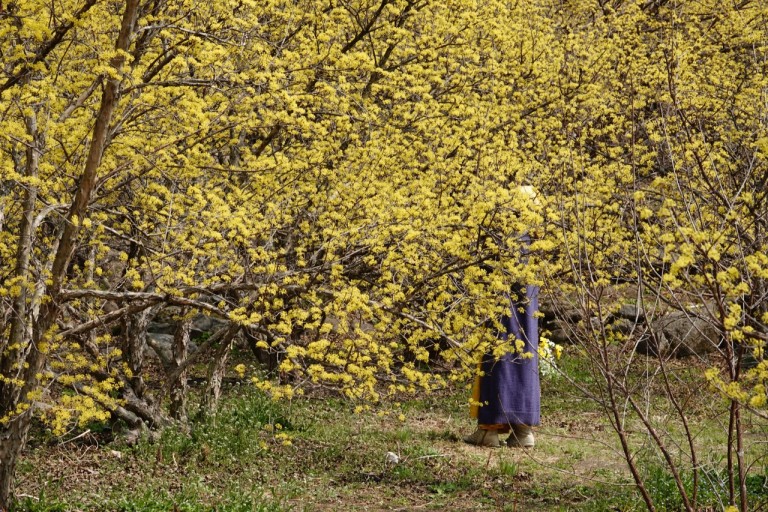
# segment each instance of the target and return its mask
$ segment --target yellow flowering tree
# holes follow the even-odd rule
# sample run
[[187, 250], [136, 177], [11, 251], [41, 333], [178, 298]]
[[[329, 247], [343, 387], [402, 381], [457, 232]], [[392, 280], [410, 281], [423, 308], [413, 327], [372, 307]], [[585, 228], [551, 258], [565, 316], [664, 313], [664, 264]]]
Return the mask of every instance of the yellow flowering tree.
[[[765, 161], [768, 151], [765, 108], [766, 9], [758, 2], [573, 1], [431, 0], [216, 0], [202, 4], [188, 0], [18, 0], [0, 4], [0, 473], [0, 508], [8, 505], [14, 466], [36, 411], [58, 432], [112, 415], [134, 425], [184, 418], [186, 370], [205, 358], [209, 363], [205, 403], [213, 408], [232, 342], [241, 335], [284, 376], [282, 386], [254, 379], [276, 396], [295, 394], [307, 382], [331, 387], [352, 398], [375, 401], [390, 393], [428, 389], [468, 378], [481, 354], [509, 350], [493, 335], [513, 283], [544, 283], [555, 296], [573, 298], [585, 315], [578, 340], [587, 353], [640, 493], [653, 510], [619, 404], [628, 401], [668, 463], [687, 509], [696, 508], [696, 494], [683, 487], [679, 466], [627, 380], [640, 337], [605, 326], [629, 292], [650, 312], [656, 303], [700, 316], [716, 329], [721, 357], [702, 378], [729, 403], [729, 502], [746, 509], [746, 463], [739, 448], [743, 408], [765, 415], [766, 269]], [[143, 358], [148, 323], [156, 316], [175, 317], [177, 326], [161, 389], [147, 385]], [[217, 318], [223, 326], [189, 354], [190, 322], [199, 313]], [[687, 453], [696, 480], [698, 465], [693, 441]], [[520, 256], [529, 235], [533, 240], [526, 265]], [[165, 393], [172, 399], [168, 414], [159, 407]], [[666, 397], [677, 407], [675, 388], [670, 386]], [[535, 186], [535, 201], [520, 187]], [[659, 334], [648, 322], [645, 339]]]
[[[726, 504], [747, 510], [747, 472], [750, 465], [744, 445], [744, 411], [765, 419], [768, 367], [765, 356], [768, 298], [766, 294], [766, 152], [765, 65], [768, 10], [759, 2], [727, 3], [714, 2], [602, 2], [598, 5], [572, 4], [563, 16], [569, 33], [562, 40], [563, 82], [574, 92], [564, 96], [553, 116], [561, 122], [558, 130], [536, 150], [550, 155], [553, 199], [548, 215], [562, 243], [560, 263], [550, 267], [553, 289], [580, 311], [583, 322], [574, 328], [572, 338], [586, 352], [600, 389], [587, 390], [603, 404], [620, 439], [630, 470], [649, 509], [656, 507], [645, 485], [632, 430], [638, 423], [676, 482], [684, 510], [695, 510], [702, 479], [702, 450], [685, 404], [690, 388], [680, 380], [680, 367], [670, 360], [676, 354], [692, 354], [711, 368], [695, 376], [697, 393], [705, 388], [726, 402], [721, 414], [728, 419], [723, 454], [727, 461]], [[684, 344], [670, 345], [663, 318], [670, 312], [705, 341], [700, 353]], [[635, 321], [628, 326], [613, 321], [630, 298], [634, 303]], [[677, 426], [646, 410], [648, 402], [671, 410]], [[650, 362], [637, 355], [638, 348], [655, 357]], [[670, 433], [679, 426], [680, 438]], [[648, 368], [637, 377], [637, 367]], [[683, 483], [692, 475], [692, 486]]]
[[[88, 0], [51, 3], [29, 0], [3, 4], [0, 147], [2, 171], [0, 209], [0, 350], [0, 507], [8, 505], [15, 462], [28, 434], [32, 414], [39, 410], [57, 433], [104, 418], [107, 410], [131, 424], [164, 422], [157, 395], [145, 384], [143, 353], [148, 321], [160, 313], [179, 317], [164, 391], [171, 391], [173, 415], [183, 419], [184, 371], [204, 354], [210, 354], [211, 404], [234, 336], [243, 331], [257, 349], [280, 353], [280, 372], [339, 389], [348, 396], [376, 400], [380, 394], [442, 385], [443, 378], [427, 369], [439, 352], [446, 363], [464, 362], [467, 373], [495, 340], [491, 325], [506, 307], [504, 296], [514, 282], [534, 280], [535, 255], [527, 268], [520, 264], [521, 237], [541, 224], [540, 208], [516, 187], [536, 180], [515, 135], [531, 114], [548, 105], [548, 40], [554, 36], [540, 8], [496, 2], [397, 0], [342, 2], [220, 0], [203, 5], [185, 0], [111, 2]], [[188, 355], [189, 317], [201, 313], [223, 319], [225, 327], [211, 336], [195, 355]]]

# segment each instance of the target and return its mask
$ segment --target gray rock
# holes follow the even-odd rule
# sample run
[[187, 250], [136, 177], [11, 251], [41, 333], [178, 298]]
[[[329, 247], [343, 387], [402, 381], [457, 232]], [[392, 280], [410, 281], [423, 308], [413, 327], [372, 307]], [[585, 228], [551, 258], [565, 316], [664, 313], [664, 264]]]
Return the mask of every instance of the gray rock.
[[626, 335], [631, 333], [635, 329], [636, 323], [629, 319], [621, 317], [615, 320], [607, 326], [608, 328], [615, 332], [618, 332]]
[[162, 322], [152, 322], [148, 324], [147, 330], [149, 333], [168, 334], [172, 334], [175, 332], [176, 326], [175, 324]]
[[654, 332], [645, 331], [642, 335], [638, 337], [635, 348], [637, 352], [650, 356], [655, 356], [657, 357], [668, 353], [669, 342], [664, 334], [658, 331], [654, 337]]
[[571, 344], [572, 340], [569, 338], [566, 330], [561, 328], [555, 328], [550, 331], [550, 335], [549, 337], [551, 341], [557, 344]]
[[616, 315], [618, 318], [630, 320], [631, 321], [640, 323], [645, 321], [645, 313], [644, 309], [636, 304], [631, 304], [623, 304], [619, 310]]
[[560, 317], [566, 321], [573, 323], [577, 323], [583, 319], [584, 317], [581, 310], [577, 309], [570, 309], [563, 311]]
[[[193, 337], [198, 337], [205, 333], [211, 333], [226, 326], [226, 322], [206, 315], [201, 314], [193, 319], [190, 328], [190, 335]], [[179, 322], [153, 322], [148, 325], [147, 332], [155, 334], [168, 334], [173, 335]]]
[[547, 301], [540, 304], [540, 308], [539, 311], [542, 316], [542, 322], [546, 323], [554, 321], [557, 317], [558, 310], [552, 302]]
[[145, 357], [152, 358], [152, 357], [159, 358], [163, 365], [168, 365], [173, 359], [173, 353], [172, 351], [174, 335], [168, 334], [152, 332], [148, 332], [146, 339], [147, 343], [145, 349]]
[[573, 304], [565, 301], [560, 302], [550, 297], [550, 300], [542, 300], [539, 305], [539, 312], [542, 316], [542, 321], [545, 323], [550, 323], [559, 320], [565, 320], [569, 322], [576, 323], [583, 318], [582, 311], [574, 306]]
[[718, 329], [705, 319], [697, 317], [692, 312], [677, 311], [666, 314], [654, 321], [651, 330], [656, 334], [656, 338], [663, 339], [662, 353], [671, 352], [678, 357], [683, 357], [695, 355], [704, 355], [717, 350], [721, 342], [722, 337]]
[[580, 335], [579, 333], [583, 330], [583, 326], [579, 328], [576, 324], [568, 322], [564, 320], [554, 320], [544, 327], [545, 329], [549, 331], [549, 340], [558, 344], [564, 344], [568, 345], [576, 343]]
[[368, 321], [360, 318], [351, 318], [344, 322], [334, 315], [329, 315], [325, 318], [325, 322], [331, 324], [332, 327], [331, 332], [337, 333], [341, 333], [358, 328], [363, 332], [371, 333], [376, 331], [375, 325]]
[[[145, 355], [150, 357], [154, 356], [159, 358], [163, 365], [169, 365], [173, 360], [173, 349], [174, 337], [172, 334], [168, 334], [149, 332], [151, 333], [147, 333], [147, 346], [152, 349], [145, 352]], [[191, 354], [197, 350], [197, 344], [190, 340], [188, 347], [188, 353]]]
[[226, 326], [227, 322], [205, 315], [199, 315], [191, 322], [190, 333], [191, 337], [198, 337], [205, 333], [212, 333]]

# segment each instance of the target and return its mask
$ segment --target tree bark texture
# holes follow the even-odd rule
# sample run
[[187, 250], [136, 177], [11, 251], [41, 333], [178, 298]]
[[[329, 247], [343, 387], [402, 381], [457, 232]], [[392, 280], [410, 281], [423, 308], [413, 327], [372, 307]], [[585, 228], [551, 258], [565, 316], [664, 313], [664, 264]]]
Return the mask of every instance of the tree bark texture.
[[[175, 375], [171, 382], [170, 393], [170, 413], [172, 418], [178, 421], [186, 422], [187, 418], [186, 402], [187, 394], [187, 373], [185, 369]], [[172, 370], [179, 369], [187, 358], [191, 326], [191, 320], [185, 317], [178, 325], [174, 333]], [[168, 374], [176, 373], [172, 371]]]
[[150, 309], [146, 309], [136, 313], [126, 315], [123, 324], [124, 329], [123, 344], [123, 354], [127, 362], [131, 373], [130, 384], [137, 397], [142, 398], [145, 396], [146, 387], [142, 376], [144, 364], [144, 352], [146, 344], [147, 329], [150, 319]]
[[[17, 250], [14, 275], [20, 288], [18, 294], [13, 302], [13, 310], [9, 337], [6, 342], [0, 342], [0, 375], [7, 378], [18, 378], [21, 372], [21, 361], [29, 344], [30, 337], [28, 312], [28, 291], [31, 284], [29, 268], [34, 242], [33, 221], [37, 198], [37, 187], [29, 185], [26, 189]], [[36, 113], [32, 113], [26, 118], [27, 132], [34, 142], [28, 145], [26, 153], [25, 177], [30, 178], [37, 178], [41, 143], [37, 127]], [[15, 383], [3, 381], [0, 384], [0, 416], [4, 416], [10, 412], [4, 404], [14, 404], [20, 391], [19, 386]]]
[[211, 413], [215, 412], [220, 395], [222, 382], [226, 368], [226, 362], [231, 351], [232, 346], [232, 342], [237, 332], [236, 330], [230, 330], [223, 338], [217, 348], [213, 359], [209, 365], [207, 376], [207, 383], [203, 398], [202, 410]]

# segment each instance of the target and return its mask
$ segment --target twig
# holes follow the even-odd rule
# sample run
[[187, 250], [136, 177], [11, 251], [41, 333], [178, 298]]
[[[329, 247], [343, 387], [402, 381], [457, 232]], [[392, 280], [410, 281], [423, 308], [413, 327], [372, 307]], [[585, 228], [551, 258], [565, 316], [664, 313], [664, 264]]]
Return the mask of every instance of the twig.
[[32, 499], [39, 502], [41, 498], [27, 494], [16, 494], [16, 497], [19, 498], [27, 498]]
[[85, 436], [90, 433], [91, 433], [91, 429], [87, 429], [87, 430], [76, 436], [68, 440], [60, 442], [60, 446], [74, 441], [80, 438]]

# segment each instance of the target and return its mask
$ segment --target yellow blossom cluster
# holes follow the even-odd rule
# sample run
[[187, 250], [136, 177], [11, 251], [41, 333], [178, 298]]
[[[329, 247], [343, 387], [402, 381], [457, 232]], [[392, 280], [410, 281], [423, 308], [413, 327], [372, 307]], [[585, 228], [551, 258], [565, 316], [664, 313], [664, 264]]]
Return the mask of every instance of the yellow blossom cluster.
[[[434, 389], [469, 378], [479, 357], [519, 349], [495, 336], [515, 284], [536, 284], [568, 294], [584, 290], [586, 308], [602, 321], [639, 282], [663, 301], [702, 305], [734, 354], [752, 354], [763, 367], [767, 316], [768, 246], [765, 223], [767, 143], [764, 70], [767, 8], [760, 2], [590, 2], [474, 0], [410, 1], [217, 0], [205, 3], [172, 0], [139, 10], [123, 25], [124, 5], [97, 2], [16, 0], [0, 28], [0, 324], [2, 387], [17, 389], [0, 411], [8, 415], [44, 382], [34, 376], [50, 369], [58, 385], [87, 397], [64, 405], [57, 424], [93, 416], [92, 407], [112, 407], [117, 383], [140, 379], [119, 323], [144, 312], [170, 315], [180, 306], [237, 325], [255, 337], [254, 348], [274, 354], [285, 383], [257, 382], [276, 396], [292, 397], [301, 381], [331, 387], [354, 399], [379, 400], [383, 395]], [[737, 396], [761, 408], [757, 391]], [[758, 370], [747, 377], [754, 391], [763, 378]], [[628, 344], [628, 337], [613, 332], [610, 343]], [[90, 151], [100, 125], [104, 143]]]

